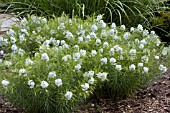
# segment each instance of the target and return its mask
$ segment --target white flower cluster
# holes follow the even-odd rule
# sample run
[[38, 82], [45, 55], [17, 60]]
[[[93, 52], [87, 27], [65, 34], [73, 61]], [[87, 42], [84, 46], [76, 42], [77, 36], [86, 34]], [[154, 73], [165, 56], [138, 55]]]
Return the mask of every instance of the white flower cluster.
[[1, 83], [5, 89], [9, 84], [9, 81], [5, 80], [2, 80]]
[[3, 46], [7, 46], [8, 42], [9, 41], [1, 36], [0, 37], [0, 47]]
[[[148, 75], [152, 71], [152, 67], [148, 64], [151, 62], [152, 64], [159, 61], [162, 57], [170, 54], [169, 48], [163, 48], [160, 54], [156, 50], [160, 45], [160, 41], [157, 35], [152, 30], [149, 34], [149, 31], [144, 29], [142, 25], [138, 24], [137, 28], [131, 27], [129, 32], [126, 30], [126, 26], [124, 25], [117, 27], [115, 23], [112, 23], [110, 27], [102, 20], [102, 15], [98, 15], [95, 21], [91, 23], [86, 22], [80, 23], [76, 20], [67, 20], [59, 17], [54, 28], [51, 23], [47, 22], [46, 18], [41, 17], [31, 16], [31, 23], [25, 18], [21, 19], [20, 28], [17, 32], [11, 29], [7, 33], [7, 39], [0, 36], [0, 47], [6, 48], [4, 47], [8, 46], [12, 51], [11, 56], [16, 56], [9, 60], [0, 60], [0, 64], [2, 64], [9, 68], [13, 69], [17, 68], [15, 72], [16, 75], [16, 71], [20, 77], [25, 76], [24, 79], [28, 77], [28, 81], [27, 85], [32, 89], [38, 86], [42, 89], [46, 89], [55, 85], [57, 89], [64, 88], [68, 85], [65, 81], [69, 82], [70, 81], [77, 83], [78, 80], [81, 85], [73, 87], [70, 83], [69, 89], [65, 89], [66, 93], [63, 95], [67, 100], [71, 99], [73, 95], [72, 91], [74, 87], [81, 87], [82, 91], [86, 92], [93, 89], [94, 85], [98, 79], [101, 81], [105, 81], [110, 73], [118, 73], [122, 74], [130, 71], [132, 74], [138, 72], [139, 74]], [[158, 69], [162, 72], [167, 72], [167, 67], [158, 63]], [[9, 85], [9, 81], [3, 79], [2, 84], [5, 88]], [[17, 67], [15, 63], [16, 62], [23, 64], [23, 65]], [[44, 76], [40, 79], [35, 75]], [[14, 62], [11, 60], [16, 60], [18, 56], [18, 58], [22, 58]], [[138, 39], [137, 35], [142, 34]], [[23, 46], [22, 44], [28, 44], [27, 46]], [[2, 51], [0, 54], [4, 54]], [[75, 80], [70, 80], [74, 78]]]

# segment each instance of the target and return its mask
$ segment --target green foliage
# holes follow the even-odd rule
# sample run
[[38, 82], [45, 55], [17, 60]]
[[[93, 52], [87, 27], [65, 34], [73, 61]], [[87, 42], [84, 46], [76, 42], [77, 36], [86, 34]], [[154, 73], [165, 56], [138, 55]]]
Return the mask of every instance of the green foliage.
[[170, 12], [161, 12], [159, 13], [158, 13], [156, 17], [152, 18], [150, 18], [151, 29], [154, 30], [155, 30], [156, 33], [160, 36], [162, 41], [168, 43], [169, 45], [170, 39]]
[[112, 23], [113, 21], [119, 25], [124, 24], [127, 26], [137, 25], [139, 23], [145, 23], [148, 21], [147, 18], [149, 16], [153, 16], [153, 12], [157, 11], [158, 10], [163, 10], [161, 9], [164, 5], [164, 2], [168, 0], [42, 0], [24, 0], [26, 1], [20, 0], [10, 0], [6, 1], [9, 5], [5, 11], [12, 12], [19, 12], [18, 15], [35, 14], [51, 17], [53, 14], [57, 16], [59, 16], [64, 12], [70, 16], [71, 17], [74, 15], [78, 15], [78, 16], [83, 18], [85, 20], [86, 16], [90, 16], [94, 14], [98, 15], [99, 14], [105, 14], [104, 19], [107, 23], [111, 22]]
[[[81, 102], [92, 94], [99, 98], [108, 97], [113, 99], [117, 99], [125, 97], [133, 92], [140, 87], [144, 85], [154, 78], [167, 70], [165, 61], [170, 59], [168, 55], [170, 54], [169, 48], [164, 48], [154, 30], [150, 33], [139, 24], [137, 28], [131, 28], [129, 32], [124, 25], [116, 27], [116, 23], [112, 23], [110, 28], [102, 19], [102, 15], [98, 15], [97, 19], [91, 18], [87, 18], [87, 20], [82, 20], [75, 17], [71, 19], [66, 16], [62, 16], [57, 18], [47, 20], [45, 17], [28, 16], [28, 19], [24, 18], [17, 24], [19, 25], [8, 31], [6, 35], [0, 38], [1, 53], [6, 57], [0, 60], [0, 75], [2, 85], [0, 86], [0, 90], [9, 100], [22, 108], [27, 112], [31, 112], [36, 113], [40, 112], [51, 113], [64, 113], [74, 109], [76, 105], [78, 106]], [[3, 49], [7, 51], [7, 53], [3, 53]], [[73, 95], [69, 94], [72, 92]]]

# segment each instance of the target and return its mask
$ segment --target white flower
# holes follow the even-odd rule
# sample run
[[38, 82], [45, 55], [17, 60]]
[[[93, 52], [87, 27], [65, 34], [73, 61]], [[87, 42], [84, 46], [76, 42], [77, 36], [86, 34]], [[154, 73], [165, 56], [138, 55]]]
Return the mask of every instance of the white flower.
[[25, 62], [25, 64], [26, 66], [31, 65], [33, 65], [33, 61], [31, 59], [27, 58]]
[[149, 31], [148, 30], [144, 30], [143, 32], [143, 36], [147, 36], [149, 33]]
[[122, 48], [118, 46], [118, 47], [115, 48], [117, 52], [123, 53], [122, 52], [123, 49]]
[[23, 34], [19, 35], [20, 44], [21, 43], [23, 43], [21, 42], [26, 41], [25, 34]]
[[4, 65], [8, 66], [8, 67], [12, 65], [12, 62], [8, 61], [6, 61], [5, 60]]
[[114, 55], [114, 48], [111, 48], [109, 52], [111, 56]]
[[104, 51], [102, 47], [100, 50], [100, 53], [104, 53], [102, 52]]
[[29, 34], [27, 30], [28, 29], [21, 29], [21, 32], [27, 34], [25, 35], [29, 36]]
[[107, 37], [107, 33], [105, 29], [101, 31], [101, 38], [106, 38]]
[[0, 37], [0, 41], [1, 43], [4, 39], [1, 35]]
[[159, 58], [159, 56], [157, 56], [153, 57], [158, 60]]
[[23, 55], [25, 52], [23, 49], [19, 48], [18, 53], [19, 55]]
[[61, 40], [60, 45], [61, 43], [61, 47], [62, 46], [66, 44], [65, 40]]
[[47, 53], [43, 53], [41, 57], [42, 60], [49, 61], [49, 58]]
[[112, 29], [115, 29], [116, 28], [116, 24], [113, 22], [111, 26]]
[[104, 42], [103, 44], [103, 48], [107, 48], [109, 46], [108, 42]]
[[45, 40], [43, 43], [44, 46], [48, 47], [50, 43], [50, 40]]
[[84, 40], [83, 37], [78, 37], [78, 43], [82, 42]]
[[79, 53], [80, 53], [81, 56], [86, 56], [86, 50], [81, 49]]
[[30, 80], [29, 79], [28, 84], [30, 87], [30, 88], [34, 88], [35, 84], [36, 83], [32, 80]]
[[58, 26], [58, 30], [61, 30], [65, 29], [64, 23], [62, 23]]
[[45, 18], [44, 18], [41, 20], [43, 24], [47, 23], [47, 19]]
[[143, 62], [147, 63], [149, 60], [148, 56], [144, 55], [146, 56], [142, 56], [141, 58], [142, 62]]
[[87, 81], [91, 84], [95, 83], [94, 82], [94, 78], [92, 77]]
[[148, 67], [143, 67], [144, 72], [147, 73], [148, 73], [149, 69]]
[[151, 31], [151, 34], [154, 35], [155, 35], [155, 31]]
[[146, 45], [144, 44], [148, 44], [147, 43], [145, 39], [142, 39], [141, 42], [141, 44]]
[[49, 71], [48, 78], [50, 78], [56, 77], [56, 72], [54, 71], [50, 72]]
[[2, 59], [0, 59], [0, 63], [2, 63]]
[[76, 70], [80, 70], [81, 69], [81, 65], [79, 64], [78, 64], [73, 68]]
[[90, 35], [91, 38], [96, 38], [96, 34], [93, 32], [91, 32]]
[[68, 60], [67, 56], [64, 56], [63, 55], [62, 60], [66, 62]]
[[[32, 34], [36, 35], [37, 34], [36, 31], [32, 31]], [[22, 36], [24, 36], [23, 34]]]
[[55, 80], [55, 83], [58, 87], [62, 85], [63, 84], [61, 78], [60, 80], [59, 78]]
[[137, 29], [141, 31], [143, 30], [143, 26], [140, 24], [138, 24]]
[[116, 65], [115, 69], [119, 71], [123, 70], [122, 69], [121, 65]]
[[11, 36], [10, 39], [11, 43], [13, 43], [13, 45], [16, 41], [16, 39], [15, 38]]
[[1, 50], [0, 53], [0, 55], [3, 55], [4, 54], [4, 50]]
[[97, 17], [96, 21], [98, 21], [102, 19], [102, 15], [100, 13]]
[[19, 70], [19, 75], [25, 74], [26, 73], [26, 69], [23, 68]]
[[49, 84], [45, 81], [42, 81], [41, 84], [42, 89], [43, 88], [47, 88]]
[[16, 51], [17, 49], [17, 48], [16, 44], [13, 44], [11, 48], [12, 51]]
[[65, 94], [65, 96], [69, 101], [72, 97], [73, 93], [69, 91]]
[[66, 37], [67, 39], [74, 38], [73, 34], [71, 32], [67, 32], [66, 35]]
[[8, 29], [10, 30], [6, 32], [7, 35], [12, 36], [15, 34], [14, 30], [10, 29]]
[[144, 44], [140, 44], [139, 47], [141, 49], [145, 48], [144, 47]]
[[120, 28], [121, 30], [125, 30], [126, 29], [125, 25], [121, 25]]
[[36, 28], [38, 32], [40, 32], [42, 28], [40, 27], [38, 27]]
[[168, 50], [167, 47], [164, 47], [162, 51], [162, 55], [167, 55], [168, 51], [167, 53]]
[[162, 43], [161, 42], [158, 38], [155, 43], [157, 47], [158, 46]]
[[85, 91], [89, 89], [89, 84], [87, 83], [81, 85], [83, 91]]
[[73, 55], [73, 60], [76, 61], [79, 59], [80, 59], [80, 53], [76, 53], [74, 54]]
[[99, 72], [100, 73], [96, 74], [99, 79], [101, 79], [101, 81], [102, 81], [106, 80], [107, 76], [108, 73], [104, 72], [103, 73]]
[[135, 44], [139, 44], [140, 43], [139, 39], [135, 39]]
[[91, 38], [88, 34], [85, 38], [86, 43], [87, 42], [91, 41]]
[[94, 32], [99, 29], [97, 27], [94, 23], [91, 28], [92, 32]]
[[102, 64], [107, 64], [107, 58], [105, 57], [101, 59], [101, 64], [104, 65]]
[[133, 71], [133, 69], [134, 71], [136, 66], [133, 64], [132, 63], [129, 67], [129, 70]]
[[138, 67], [143, 67], [143, 63], [138, 63]]
[[113, 29], [112, 28], [109, 32], [110, 36], [114, 35], [115, 30]]
[[66, 48], [68, 49], [69, 47], [69, 45], [67, 44], [65, 44], [61, 47]]
[[116, 35], [112, 38], [114, 38], [116, 40], [120, 39], [120, 37]]
[[97, 53], [97, 51], [96, 50], [92, 50], [91, 55], [94, 57]]
[[136, 49], [131, 49], [129, 52], [129, 54], [134, 55], [136, 54]]
[[110, 58], [110, 64], [113, 65], [116, 63], [116, 59], [114, 58]]
[[162, 65], [162, 63], [159, 67], [159, 70], [163, 72], [166, 72], [167, 71], [167, 67]]
[[101, 40], [100, 39], [96, 39], [95, 45], [99, 46], [101, 44]]
[[100, 20], [99, 23], [101, 28], [105, 28], [106, 27], [106, 23], [102, 20]]
[[123, 37], [125, 40], [129, 39], [130, 34], [131, 33], [127, 32], [123, 35]]
[[74, 49], [79, 50], [79, 46], [78, 45], [74, 45]]
[[2, 80], [1, 83], [5, 89], [9, 84], [9, 81], [5, 80]]
[[88, 77], [93, 77], [94, 75], [94, 71], [88, 71], [87, 76]]
[[130, 30], [130, 32], [134, 32], [134, 27], [131, 27]]

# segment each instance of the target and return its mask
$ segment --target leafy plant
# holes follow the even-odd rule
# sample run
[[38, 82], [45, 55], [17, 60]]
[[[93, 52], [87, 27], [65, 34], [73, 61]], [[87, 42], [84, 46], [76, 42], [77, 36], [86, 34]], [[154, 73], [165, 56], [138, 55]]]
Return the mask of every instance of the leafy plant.
[[53, 15], [59, 16], [64, 12], [70, 16], [71, 17], [75, 15], [77, 15], [83, 18], [84, 19], [86, 19], [86, 16], [91, 16], [94, 14], [98, 15], [99, 14], [105, 14], [104, 19], [107, 23], [111, 23], [114, 22], [120, 25], [124, 24], [127, 26], [137, 25], [139, 23], [146, 23], [148, 22], [147, 17], [153, 16], [154, 12], [157, 11], [164, 10], [162, 9], [164, 6], [164, 2], [168, 0], [117, 0], [56, 0], [28, 0], [24, 0], [26, 1], [20, 0], [9, 0], [5, 3], [9, 4], [5, 12], [19, 12], [18, 15], [34, 14], [46, 16], [50, 17]]
[[[66, 16], [63, 16], [48, 20], [43, 17], [38, 17], [31, 15], [33, 16], [28, 16], [28, 19], [24, 18], [17, 24], [19, 25], [8, 31], [6, 35], [0, 38], [0, 47], [2, 48], [1, 52], [5, 57], [5, 59], [1, 59], [0, 64], [1, 71], [0, 75], [2, 85], [1, 85], [0, 89], [9, 100], [22, 108], [27, 112], [48, 112], [46, 113], [57, 112], [64, 113], [74, 109], [75, 106], [78, 105], [91, 94], [93, 94], [99, 98], [108, 97], [114, 99], [122, 98], [128, 95], [151, 80], [156, 76], [167, 71], [166, 62], [163, 62], [169, 59], [168, 55], [170, 54], [168, 47], [164, 48], [154, 30], [150, 33], [139, 24], [137, 28], [132, 28], [128, 31], [125, 25], [117, 26], [113, 22], [110, 27], [102, 20], [102, 15], [98, 15], [96, 19], [93, 17], [82, 20], [75, 17], [71, 19]], [[7, 50], [6, 54], [2, 51]]]
[[156, 33], [160, 36], [162, 41], [168, 43], [169, 45], [170, 39], [170, 12], [161, 12], [159, 13], [158, 13], [156, 17], [152, 18], [150, 18], [151, 29], [154, 30], [155, 30]]

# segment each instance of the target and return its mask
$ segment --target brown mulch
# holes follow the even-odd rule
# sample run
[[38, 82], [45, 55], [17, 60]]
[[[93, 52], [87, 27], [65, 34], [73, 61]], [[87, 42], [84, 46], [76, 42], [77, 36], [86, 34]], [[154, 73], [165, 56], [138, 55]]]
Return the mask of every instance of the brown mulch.
[[[93, 103], [89, 103], [85, 105], [79, 110], [76, 111], [79, 113], [170, 113], [170, 72], [169, 74], [163, 75], [149, 86], [147, 88], [141, 89], [134, 94], [126, 99], [115, 102], [113, 102], [109, 100], [101, 100], [99, 103], [94, 101]], [[4, 98], [1, 94], [0, 97], [0, 113], [22, 113], [22, 111], [18, 108], [17, 108], [5, 99]]]
[[169, 74], [163, 75], [157, 80], [147, 87], [138, 91], [133, 95], [130, 97], [129, 97], [126, 99], [115, 102], [112, 102], [108, 100], [101, 100], [101, 102], [100, 103], [96, 103], [94, 100], [94, 103], [88, 105], [82, 106], [84, 107], [80, 110], [79, 111], [78, 109], [79, 113], [118, 113], [170, 113], [170, 72]]

